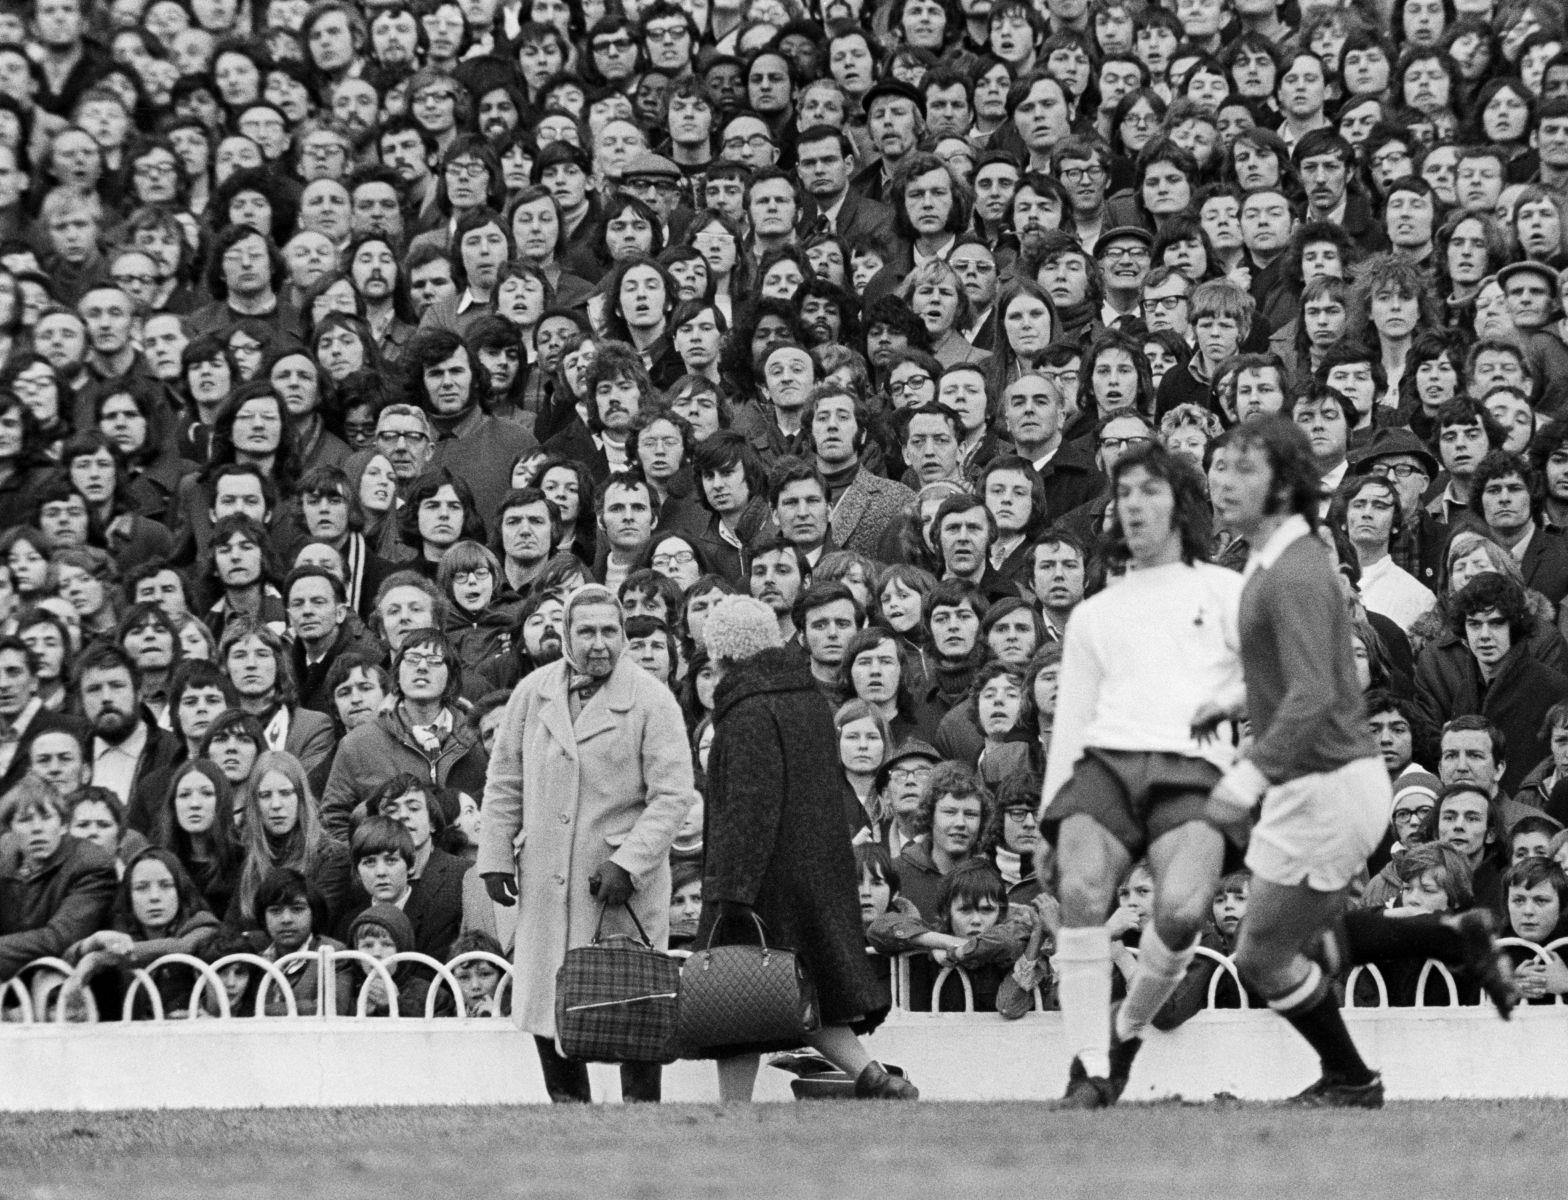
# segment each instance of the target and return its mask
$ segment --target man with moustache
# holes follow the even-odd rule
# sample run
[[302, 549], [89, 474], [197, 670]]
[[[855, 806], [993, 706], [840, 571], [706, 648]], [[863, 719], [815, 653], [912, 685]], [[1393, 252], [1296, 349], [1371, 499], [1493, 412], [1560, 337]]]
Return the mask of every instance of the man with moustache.
[[1292, 161], [1307, 193], [1308, 220], [1333, 223], [1348, 235], [1361, 257], [1387, 249], [1388, 239], [1364, 193], [1349, 186], [1357, 160], [1354, 149], [1336, 130], [1326, 127], [1305, 133], [1292, 151]]
[[866, 199], [884, 204], [890, 199], [892, 176], [899, 163], [917, 148], [925, 131], [924, 98], [913, 86], [890, 76], [877, 83], [866, 93], [862, 103], [867, 115], [867, 124], [874, 145], [882, 157], [856, 174], [848, 185]]
[[128, 653], [114, 644], [96, 643], [85, 651], [77, 666], [77, 688], [81, 710], [91, 730], [92, 777], [94, 785], [110, 790], [126, 806], [142, 777], [172, 765], [179, 751], [178, 738], [154, 724], [141, 708], [139, 669]]

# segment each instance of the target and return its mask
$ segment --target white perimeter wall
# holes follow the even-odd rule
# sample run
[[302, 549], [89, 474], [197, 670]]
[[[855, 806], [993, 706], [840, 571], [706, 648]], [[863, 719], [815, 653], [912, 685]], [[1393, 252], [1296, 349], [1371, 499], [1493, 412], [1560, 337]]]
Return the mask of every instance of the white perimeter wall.
[[[504, 1021], [300, 1019], [0, 1027], [0, 1111], [511, 1103], [546, 1101], [532, 1040]], [[1483, 1009], [1346, 1011], [1346, 1018], [1368, 1061], [1383, 1071], [1390, 1099], [1568, 1095], [1568, 1054], [1563, 1054], [1566, 1013], [1555, 1005], [1520, 1010], [1508, 1024]], [[1060, 1096], [1068, 1070], [1059, 1013], [1032, 1014], [1013, 1024], [992, 1015], [895, 1013], [869, 1042], [873, 1055], [904, 1067], [928, 1100], [1049, 1100]], [[1151, 1034], [1138, 1061], [1128, 1099], [1207, 1099], [1222, 1091], [1244, 1099], [1276, 1099], [1302, 1089], [1317, 1075], [1310, 1051], [1282, 1021], [1267, 1012], [1221, 1011], [1203, 1013], [1171, 1035]], [[688, 1062], [665, 1068], [665, 1101], [716, 1102], [715, 1070], [710, 1063]], [[791, 1100], [787, 1074], [765, 1068], [759, 1077], [758, 1100]], [[613, 1066], [592, 1068], [596, 1097], [618, 1098], [618, 1074]]]

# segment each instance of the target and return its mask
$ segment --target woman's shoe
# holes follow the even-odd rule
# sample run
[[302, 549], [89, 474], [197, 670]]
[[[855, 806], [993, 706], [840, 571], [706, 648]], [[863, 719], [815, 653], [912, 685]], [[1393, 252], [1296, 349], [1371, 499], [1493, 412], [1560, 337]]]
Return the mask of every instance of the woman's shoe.
[[913, 1084], [903, 1077], [890, 1074], [882, 1065], [872, 1061], [855, 1079], [854, 1094], [856, 1099], [900, 1100], [914, 1101], [919, 1099], [919, 1091]]

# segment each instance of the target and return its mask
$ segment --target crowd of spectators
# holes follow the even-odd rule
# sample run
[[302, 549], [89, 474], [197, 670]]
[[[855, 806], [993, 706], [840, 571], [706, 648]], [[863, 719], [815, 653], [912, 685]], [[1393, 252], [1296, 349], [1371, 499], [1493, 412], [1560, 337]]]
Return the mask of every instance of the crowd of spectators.
[[[458, 963], [436, 1011], [505, 1012], [498, 958], [528, 952], [473, 870], [488, 757], [511, 689], [562, 652], [565, 600], [586, 582], [610, 587], [625, 612], [626, 653], [680, 700], [701, 788], [716, 682], [702, 627], [717, 595], [746, 592], [769, 605], [836, 716], [846, 836], [856, 847], [868, 948], [909, 958], [920, 1004], [955, 1006], [959, 966], [977, 1007], [1013, 1016], [1052, 994], [1053, 881], [1037, 878], [1038, 802], [1065, 625], [1077, 604], [1119, 574], [1107, 471], [1128, 448], [1156, 440], [1211, 471], [1210, 443], [1235, 422], [1283, 411], [1312, 441], [1373, 728], [1396, 788], [1387, 839], [1368, 862], [1360, 903], [1434, 911], [1490, 908], [1507, 934], [1546, 947], [1568, 928], [1568, 37], [1561, 8], [1541, 0], [878, 0], [702, 0], [0, 0], [0, 983], [21, 976], [40, 1002], [118, 1014], [133, 970], [176, 950], [216, 961], [235, 1011], [424, 1011], [436, 976], [420, 964], [366, 965], [407, 950]], [[689, 942], [701, 914], [703, 814], [697, 806], [672, 849], [672, 941]], [[1111, 923], [1124, 975], [1148, 917], [1151, 882], [1134, 868]], [[1528, 1000], [1568, 994], [1568, 965], [1553, 951], [1514, 953]], [[1222, 880], [1204, 944], [1224, 955], [1247, 906], [1245, 874]], [[218, 999], [170, 967], [156, 981], [166, 1012], [216, 1012]], [[1205, 1004], [1216, 962], [1202, 957], [1161, 1018], [1174, 1025]], [[1250, 547], [1214, 520], [1211, 558], [1240, 571]], [[1408, 1004], [1433, 981], [1389, 968], [1390, 1000]], [[319, 946], [361, 950], [325, 988]], [[235, 954], [283, 960], [291, 1001], [252, 964]]]

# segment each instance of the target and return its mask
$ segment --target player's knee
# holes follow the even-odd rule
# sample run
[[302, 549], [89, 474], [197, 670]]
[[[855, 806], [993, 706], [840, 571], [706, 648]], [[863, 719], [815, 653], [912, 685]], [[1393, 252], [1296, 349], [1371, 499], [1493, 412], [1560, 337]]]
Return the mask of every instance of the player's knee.
[[1162, 941], [1173, 949], [1183, 948], [1191, 944], [1201, 931], [1211, 905], [1207, 896], [1194, 897], [1184, 897], [1163, 903], [1155, 915], [1155, 924]]
[[1070, 925], [1084, 925], [1103, 922], [1109, 913], [1111, 898], [1111, 893], [1102, 880], [1076, 870], [1064, 870], [1059, 885], [1058, 895], [1064, 922]]
[[1238, 970], [1246, 981], [1265, 995], [1270, 994], [1271, 986], [1288, 962], [1288, 956], [1284, 957], [1276, 950], [1263, 943], [1243, 937], [1234, 954], [1234, 961]]

